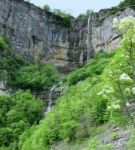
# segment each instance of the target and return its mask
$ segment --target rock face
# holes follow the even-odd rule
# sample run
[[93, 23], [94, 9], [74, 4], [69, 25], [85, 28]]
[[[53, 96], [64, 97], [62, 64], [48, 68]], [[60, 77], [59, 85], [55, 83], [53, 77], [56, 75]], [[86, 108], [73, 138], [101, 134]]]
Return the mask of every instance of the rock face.
[[29, 3], [22, 0], [1, 0], [0, 3], [0, 35], [2, 35], [6, 36], [9, 40], [11, 44], [14, 53], [23, 57], [29, 60], [31, 60], [35, 59], [36, 54], [40, 52], [40, 60], [45, 61], [49, 60], [55, 63], [56, 66], [61, 67], [66, 69], [68, 66], [68, 69], [76, 67], [80, 63], [82, 46], [81, 45], [82, 43], [78, 33], [79, 29], [66, 28], [62, 27], [59, 25], [57, 25], [57, 20], [61, 18], [49, 12], [45, 12], [45, 11]]
[[113, 28], [113, 19], [116, 18], [121, 19], [126, 17], [131, 16], [135, 17], [135, 12], [134, 10], [130, 8], [126, 8], [125, 10], [117, 12], [117, 13], [113, 15], [109, 15], [109, 11], [111, 10], [105, 10], [98, 12], [100, 13], [94, 14], [93, 13], [93, 18], [92, 35], [92, 43], [94, 50], [98, 51], [102, 49], [103, 50], [111, 50], [118, 47], [118, 45], [120, 41], [120, 35], [118, 31], [114, 29]]
[[120, 41], [120, 37], [118, 32], [112, 29], [112, 23], [114, 17], [122, 18], [126, 16], [135, 16], [135, 11], [129, 8], [126, 9], [114, 15], [108, 15], [108, 11], [101, 11], [97, 13], [92, 14], [91, 26], [90, 27], [90, 32], [88, 32], [87, 24], [87, 20], [83, 22], [75, 19], [71, 17], [71, 26], [65, 28], [57, 24], [57, 21], [61, 18], [49, 12], [45, 12], [45, 11], [29, 3], [22, 0], [0, 0], [0, 36], [6, 36], [11, 44], [12, 49], [15, 54], [20, 56], [28, 60], [34, 60], [38, 54], [42, 61], [50, 61], [54, 63], [57, 67], [62, 68], [63, 71], [68, 71], [72, 70], [76, 67], [83, 64], [87, 58], [87, 33], [91, 34], [89, 40], [92, 50], [96, 52], [100, 50], [110, 50], [116, 47]]

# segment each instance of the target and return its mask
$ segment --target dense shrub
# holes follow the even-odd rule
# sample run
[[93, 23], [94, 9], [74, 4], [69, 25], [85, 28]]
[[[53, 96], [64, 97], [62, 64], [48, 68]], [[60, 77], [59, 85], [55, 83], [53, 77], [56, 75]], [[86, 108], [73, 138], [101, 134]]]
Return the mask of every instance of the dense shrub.
[[129, 149], [130, 150], [134, 150], [135, 146], [135, 138], [134, 129], [133, 131], [130, 139], [125, 146], [124, 149], [125, 150]]
[[73, 85], [79, 82], [79, 81], [83, 81], [84, 80], [88, 77], [93, 77], [97, 75], [100, 75], [104, 70], [107, 65], [112, 57], [114, 53], [100, 52], [96, 54], [95, 58], [91, 60], [91, 61], [82, 68], [78, 69], [69, 75], [69, 76], [67, 80], [67, 84], [69, 85]]
[[23, 132], [24, 131], [29, 128], [33, 125], [38, 123], [42, 116], [42, 106], [43, 104], [41, 100], [34, 98], [30, 92], [29, 91], [23, 92], [24, 91], [19, 91], [12, 95], [4, 96], [0, 96], [0, 146], [4, 146], [9, 148], [9, 150], [16, 150], [17, 148], [17, 142], [19, 137]]
[[56, 23], [55, 21], [56, 24], [61, 26], [64, 27], [68, 27], [68, 29], [71, 25], [71, 15], [70, 14], [65, 12], [66, 11], [62, 11], [59, 9], [54, 9], [54, 11], [53, 11], [56, 16]]
[[[102, 87], [104, 83], [101, 79], [100, 77], [91, 77], [93, 78], [89, 78], [83, 82], [81, 82], [75, 86], [71, 86], [66, 92], [63, 97], [59, 99], [57, 104], [54, 109], [50, 112], [38, 127], [36, 131], [31, 134], [30, 140], [24, 139], [23, 140], [25, 144], [23, 144], [21, 150], [27, 150], [27, 148], [34, 150], [39, 149], [43, 150], [48, 149], [49, 146], [57, 141], [62, 140], [66, 142], [69, 142], [77, 139], [80, 140], [87, 136], [91, 135], [91, 127], [100, 125], [106, 122], [107, 122], [108, 118], [107, 105], [108, 101], [100, 96], [97, 95], [98, 92], [102, 90]], [[31, 145], [31, 141], [33, 143], [34, 140], [34, 145]]]
[[0, 80], [6, 81], [7, 86], [13, 88], [17, 89], [18, 88], [23, 89], [27, 89], [34, 90], [38, 91], [50, 88], [51, 87], [58, 82], [59, 78], [58, 73], [54, 66], [50, 64], [35, 63], [33, 64], [29, 62], [29, 63], [16, 56], [13, 55], [11, 51], [9, 44], [1, 37], [0, 40]]
[[51, 9], [49, 5], [44, 5], [43, 8], [45, 11], [49, 11], [50, 13]]
[[59, 81], [59, 78], [58, 73], [54, 66], [50, 64], [41, 65], [37, 64], [31, 64], [20, 68], [18, 72], [17, 73], [16, 82], [16, 86], [22, 89], [29, 89], [33, 90], [38, 91], [50, 88], [51, 87]]
[[104, 150], [115, 150], [115, 146], [112, 144], [103, 144], [99, 139], [93, 138], [94, 139], [90, 139], [89, 142], [89, 148], [86, 150], [97, 150], [95, 149]]
[[7, 85], [11, 87], [14, 87], [14, 82], [16, 79], [16, 73], [19, 68], [25, 64], [27, 63], [20, 58], [12, 54], [11, 49], [8, 43], [4, 38], [0, 37], [0, 80], [2, 80], [6, 81]]

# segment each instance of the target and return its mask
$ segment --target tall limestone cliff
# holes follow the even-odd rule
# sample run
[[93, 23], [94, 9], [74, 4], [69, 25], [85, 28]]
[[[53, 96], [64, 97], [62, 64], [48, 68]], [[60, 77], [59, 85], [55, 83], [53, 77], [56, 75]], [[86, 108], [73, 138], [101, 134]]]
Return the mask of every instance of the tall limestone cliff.
[[[13, 52], [17, 55], [23, 57], [28, 60], [34, 60], [37, 52], [40, 52], [40, 59], [43, 61], [50, 61], [54, 63], [58, 67], [65, 71], [69, 71], [82, 64], [86, 61], [87, 57], [87, 44], [89, 40], [90, 47], [92, 51], [96, 52], [100, 50], [110, 50], [118, 46], [120, 39], [119, 33], [115, 30], [112, 27], [113, 18], [115, 17], [122, 18], [126, 16], [135, 16], [135, 11], [130, 8], [126, 8], [124, 11], [120, 11], [113, 15], [110, 14], [110, 10], [103, 10], [97, 13], [93, 13], [91, 17], [92, 18], [89, 27], [88, 26], [87, 20], [83, 21], [79, 21], [71, 17], [71, 27], [63, 27], [57, 24], [57, 20], [61, 18], [49, 12], [45, 12], [45, 11], [23, 0], [0, 0], [0, 36], [6, 36], [9, 41], [10, 41]], [[88, 39], [88, 33], [91, 34]]]

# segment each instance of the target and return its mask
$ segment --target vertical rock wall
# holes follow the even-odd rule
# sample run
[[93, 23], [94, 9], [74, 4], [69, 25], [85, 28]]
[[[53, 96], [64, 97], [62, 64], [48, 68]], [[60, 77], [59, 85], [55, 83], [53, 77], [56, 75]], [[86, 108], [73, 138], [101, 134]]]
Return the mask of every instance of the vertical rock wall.
[[119, 43], [121, 38], [119, 32], [117, 30], [113, 29], [113, 19], [115, 18], [122, 19], [126, 17], [131, 16], [135, 17], [135, 11], [132, 9], [128, 7], [124, 10], [120, 11], [115, 14], [111, 14], [111, 9], [103, 10], [98, 13], [93, 14], [92, 29], [92, 43], [93, 47], [96, 52], [101, 50], [105, 50], [109, 51], [118, 47]]
[[[40, 59], [43, 61], [48, 61], [48, 60], [52, 62], [64, 72], [73, 70], [73, 69], [82, 64], [86, 61], [87, 57], [87, 20], [83, 22], [82, 21], [78, 21], [71, 17], [71, 27], [65, 28], [57, 24], [57, 20], [60, 18], [52, 13], [46, 12], [40, 8], [37, 7], [29, 3], [22, 0], [0, 0], [0, 36], [6, 36], [10, 42], [14, 53], [28, 60], [34, 60], [38, 52], [40, 52]], [[135, 11], [129, 8], [124, 10], [113, 15], [109, 15], [109, 11], [101, 11], [97, 13], [92, 14], [91, 31], [90, 39], [91, 47], [96, 52], [100, 50], [110, 50], [118, 46], [120, 39], [119, 33], [115, 30], [112, 27], [113, 18], [115, 17], [122, 18], [126, 16], [135, 16]]]
[[71, 28], [65, 28], [59, 25], [57, 25], [57, 21], [58, 17], [51, 13], [45, 11], [33, 5], [23, 1], [24, 0], [1, 0], [0, 3], [0, 35], [2, 35], [6, 36], [9, 40], [11, 44], [13, 52], [18, 55], [24, 57], [25, 59], [32, 60], [34, 59], [36, 54], [40, 51], [41, 55], [40, 54], [40, 59], [43, 61], [47, 61], [49, 60], [53, 62], [59, 67], [61, 67], [70, 70], [71, 66], [71, 70], [79, 64], [80, 64], [80, 57], [81, 53], [79, 49], [79, 42], [80, 40], [78, 36], [77, 38], [78, 31], [75, 30]]

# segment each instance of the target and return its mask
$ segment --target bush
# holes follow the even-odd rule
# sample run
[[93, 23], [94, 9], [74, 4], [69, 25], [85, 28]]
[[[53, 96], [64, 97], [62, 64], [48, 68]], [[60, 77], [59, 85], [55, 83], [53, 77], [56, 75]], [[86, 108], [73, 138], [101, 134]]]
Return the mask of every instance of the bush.
[[110, 60], [112, 57], [114, 53], [98, 52], [100, 53], [97, 53], [94, 59], [93, 59], [87, 64], [83, 67], [79, 69], [78, 69], [72, 73], [71, 73], [67, 79], [67, 84], [70, 85], [74, 85], [80, 81], [82, 81], [86, 79], [88, 77], [94, 77], [94, 76], [102, 74], [102, 73]]
[[54, 11], [53, 11], [56, 16], [56, 22], [54, 22], [58, 25], [61, 25], [63, 27], [68, 27], [68, 29], [71, 25], [71, 20], [70, 22], [71, 15], [70, 14], [65, 12], [66, 11], [62, 11], [59, 9], [54, 9]]
[[135, 146], [135, 136], [134, 131], [130, 139], [125, 146], [124, 149], [125, 150], [129, 149], [130, 150], [134, 150]]
[[6, 81], [7, 85], [7, 86], [14, 87], [14, 82], [16, 79], [16, 73], [18, 69], [26, 63], [26, 62], [22, 60], [22, 59], [18, 57], [13, 55], [11, 51], [11, 49], [8, 43], [4, 38], [0, 37], [0, 65], [1, 63], [0, 68], [0, 80]]
[[17, 89], [18, 88], [23, 89], [27, 89], [34, 90], [38, 91], [50, 88], [51, 87], [58, 82], [59, 78], [58, 73], [54, 66], [50, 64], [34, 64], [26, 62], [20, 58], [16, 56], [13, 55], [9, 46], [3, 38], [1, 36], [0, 41], [0, 64], [1, 62], [0, 69], [0, 80], [6, 81], [7, 86], [13, 88]]
[[41, 65], [41, 66], [37, 64], [31, 64], [20, 68], [18, 72], [17, 71], [16, 85], [18, 88], [25, 89], [30, 89], [36, 91], [45, 90], [43, 89], [48, 89], [58, 82], [59, 80], [59, 78], [57, 70], [50, 64]]
[[51, 10], [49, 5], [44, 5], [43, 9], [46, 11], [49, 11], [50, 13]]
[[8, 148], [11, 150], [16, 150], [15, 147], [17, 147], [17, 141], [20, 135], [27, 129], [31, 126], [35, 124], [38, 124], [39, 121], [42, 117], [42, 108], [43, 104], [41, 100], [34, 98], [30, 92], [29, 91], [23, 92], [24, 91], [20, 91], [10, 96], [0, 96], [0, 126], [1, 124], [0, 133], [0, 146], [10, 147]]
[[90, 139], [89, 144], [89, 146], [88, 150], [115, 150], [115, 146], [112, 144], [104, 144], [99, 140], [95, 138], [94, 139]]
[[[47, 150], [50, 144], [51, 145], [56, 142], [62, 140], [66, 142], [70, 142], [76, 140], [81, 140], [85, 137], [87, 137], [91, 135], [91, 127], [100, 125], [104, 123], [108, 120], [107, 107], [107, 100], [99, 98], [101, 96], [97, 96], [97, 92], [101, 90], [102, 90], [102, 85], [103, 83], [98, 84], [99, 80], [101, 83], [101, 79], [97, 79], [93, 78], [92, 79], [88, 79], [84, 82], [80, 83], [75, 86], [71, 86], [66, 92], [63, 97], [61, 97], [56, 106], [52, 110], [46, 117], [38, 127], [36, 131], [31, 134], [30, 141], [26, 139], [25, 143], [22, 147], [22, 150], [33, 149], [31, 150], [42, 149], [44, 146]], [[29, 144], [34, 141], [34, 145]]]

